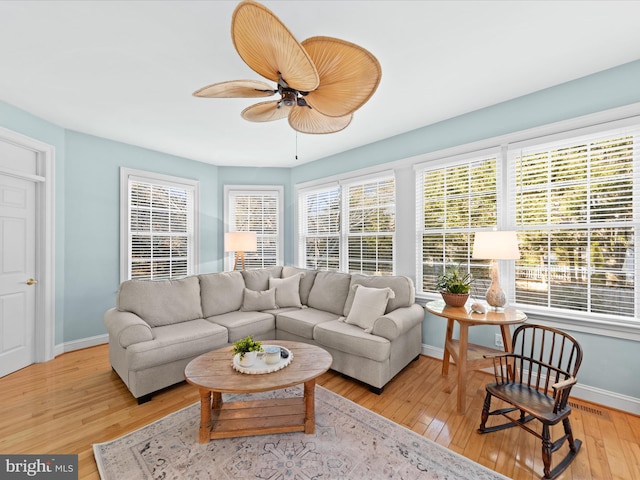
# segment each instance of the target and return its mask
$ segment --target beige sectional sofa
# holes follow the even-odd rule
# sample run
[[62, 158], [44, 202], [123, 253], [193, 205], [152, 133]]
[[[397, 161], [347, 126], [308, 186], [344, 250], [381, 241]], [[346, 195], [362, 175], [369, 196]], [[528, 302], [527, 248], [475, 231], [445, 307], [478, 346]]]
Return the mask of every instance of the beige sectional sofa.
[[104, 319], [109, 335], [109, 354], [111, 365], [140, 404], [150, 398], [153, 392], [184, 380], [184, 370], [187, 363], [200, 354], [226, 346], [250, 334], [257, 340], [294, 340], [321, 346], [333, 355], [332, 369], [368, 384], [374, 392], [380, 393], [385, 384], [421, 352], [423, 309], [415, 303], [413, 282], [410, 278], [399, 276], [371, 276], [305, 269], [287, 266], [199, 275], [177, 280], [150, 281], [132, 280], [123, 282], [119, 289], [116, 307], [105, 312]]

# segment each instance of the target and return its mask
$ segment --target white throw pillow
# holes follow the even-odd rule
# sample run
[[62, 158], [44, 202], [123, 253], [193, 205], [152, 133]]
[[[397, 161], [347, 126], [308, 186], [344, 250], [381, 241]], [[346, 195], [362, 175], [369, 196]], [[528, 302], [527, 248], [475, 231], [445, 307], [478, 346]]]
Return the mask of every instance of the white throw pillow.
[[271, 289], [263, 291], [256, 291], [245, 288], [244, 291], [243, 304], [240, 310], [243, 311], [254, 311], [271, 310], [277, 308], [275, 301], [275, 289]]
[[384, 315], [387, 305], [389, 299], [395, 298], [395, 292], [390, 288], [372, 288], [357, 284], [352, 287], [355, 292], [353, 303], [346, 319], [346, 323], [356, 325], [364, 329], [365, 333], [371, 333], [375, 320], [380, 316]]
[[292, 276], [284, 278], [269, 278], [269, 289], [275, 288], [276, 292], [276, 303], [279, 308], [290, 307], [295, 307], [302, 308], [299, 291], [300, 280], [304, 275], [304, 273], [299, 273]]

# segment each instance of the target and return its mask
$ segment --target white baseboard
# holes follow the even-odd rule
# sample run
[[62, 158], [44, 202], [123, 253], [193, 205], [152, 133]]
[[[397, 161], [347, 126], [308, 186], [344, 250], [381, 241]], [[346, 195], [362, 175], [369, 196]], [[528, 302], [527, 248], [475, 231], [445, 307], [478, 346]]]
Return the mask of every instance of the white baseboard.
[[108, 343], [108, 334], [104, 334], [95, 336], [63, 343], [55, 346], [55, 354], [56, 356], [66, 352], [69, 352]]
[[[578, 383], [571, 389], [571, 397], [619, 410], [631, 413], [636, 415], [640, 415], [640, 398], [637, 398]], [[439, 360], [443, 359], [444, 349], [424, 344], [422, 344], [422, 354]], [[493, 370], [490, 368], [482, 370], [493, 375]]]

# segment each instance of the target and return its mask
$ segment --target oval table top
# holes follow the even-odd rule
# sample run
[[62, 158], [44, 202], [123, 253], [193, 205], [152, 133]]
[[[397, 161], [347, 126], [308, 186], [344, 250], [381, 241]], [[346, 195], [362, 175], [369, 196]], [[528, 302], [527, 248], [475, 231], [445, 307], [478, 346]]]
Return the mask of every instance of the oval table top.
[[263, 345], [278, 345], [289, 349], [293, 355], [293, 361], [281, 370], [263, 374], [247, 374], [236, 371], [233, 367], [233, 346], [224, 347], [204, 354], [192, 360], [185, 368], [185, 377], [187, 382], [195, 386], [217, 392], [226, 393], [251, 393], [279, 389], [304, 383], [317, 377], [329, 370], [333, 360], [331, 355], [323, 349], [314, 345], [298, 342], [279, 340], [261, 340]]
[[489, 307], [486, 313], [477, 313], [467, 309], [466, 307], [453, 307], [446, 305], [443, 300], [428, 302], [425, 306], [426, 310], [435, 315], [465, 323], [495, 325], [503, 325], [523, 323], [527, 320], [527, 315], [523, 312], [512, 307], [495, 310]]

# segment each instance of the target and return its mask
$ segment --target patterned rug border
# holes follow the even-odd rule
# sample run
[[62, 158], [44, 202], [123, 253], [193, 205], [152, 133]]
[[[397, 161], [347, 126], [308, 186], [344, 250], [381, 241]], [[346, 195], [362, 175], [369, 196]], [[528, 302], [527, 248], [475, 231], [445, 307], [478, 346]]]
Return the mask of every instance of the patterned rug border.
[[[381, 422], [391, 424], [392, 428], [396, 428], [402, 430], [407, 435], [414, 438], [418, 442], [423, 442], [445, 454], [458, 459], [464, 464], [473, 464], [477, 469], [482, 471], [488, 475], [488, 478], [492, 478], [504, 480], [510, 480], [509, 478], [484, 466], [417, 433], [412, 430], [354, 402], [319, 385], [316, 385], [316, 401], [318, 401], [318, 396], [332, 397], [349, 405], [356, 410], [363, 410], [368, 414], [376, 418]], [[110, 480], [105, 475], [105, 469], [100, 451], [101, 448], [119, 442], [126, 442], [126, 440], [155, 425], [168, 422], [174, 417], [178, 416], [191, 409], [197, 408], [199, 414], [199, 401], [182, 408], [139, 428], [121, 436], [104, 442], [92, 444], [94, 456], [97, 465], [100, 478], [104, 480]], [[225, 401], [233, 400], [243, 395], [233, 395], [225, 394]], [[336, 408], [328, 401], [322, 400], [332, 408]], [[446, 476], [436, 478], [454, 478]], [[299, 393], [301, 396], [301, 388]], [[463, 478], [456, 476], [455, 478]]]

